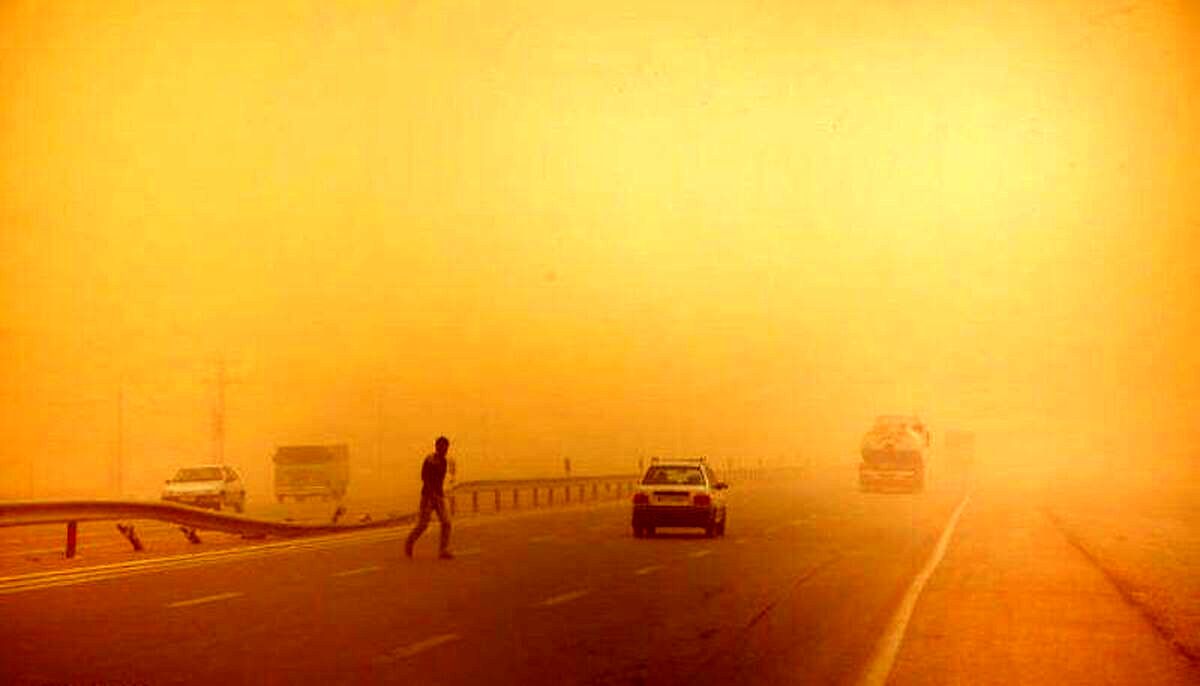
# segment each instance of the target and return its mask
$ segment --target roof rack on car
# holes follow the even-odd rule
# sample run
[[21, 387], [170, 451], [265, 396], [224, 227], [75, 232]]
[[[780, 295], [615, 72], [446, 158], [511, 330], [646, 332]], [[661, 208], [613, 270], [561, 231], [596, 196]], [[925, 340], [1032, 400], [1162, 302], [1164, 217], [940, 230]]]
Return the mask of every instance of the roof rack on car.
[[650, 464], [657, 464], [661, 462], [674, 463], [688, 463], [707, 464], [707, 458], [703, 457], [679, 458], [670, 458], [664, 459], [657, 457], [651, 457]]

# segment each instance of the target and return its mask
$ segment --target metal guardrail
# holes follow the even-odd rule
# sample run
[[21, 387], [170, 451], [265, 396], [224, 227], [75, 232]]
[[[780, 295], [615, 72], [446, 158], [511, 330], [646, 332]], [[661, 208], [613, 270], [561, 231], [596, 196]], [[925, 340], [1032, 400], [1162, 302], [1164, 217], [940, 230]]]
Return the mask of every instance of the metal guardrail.
[[411, 521], [416, 515], [410, 514], [365, 522], [318, 524], [263, 520], [167, 502], [100, 500], [73, 500], [69, 501], [30, 501], [0, 502], [0, 527], [20, 526], [88, 521], [104, 521], [152, 519], [204, 530], [212, 530], [251, 536], [268, 536], [289, 537], [335, 533], [391, 526]]
[[[169, 502], [105, 500], [68, 500], [64, 501], [18, 501], [0, 502], [0, 527], [67, 524], [66, 558], [75, 555], [78, 522], [107, 521], [155, 520], [177, 524], [190, 542], [200, 543], [196, 531], [219, 531], [251, 538], [275, 537], [286, 538], [344, 533], [389, 527], [410, 523], [416, 519], [416, 513], [389, 516], [382, 519], [342, 523], [336, 521], [345, 512], [341, 507], [333, 514], [333, 522], [322, 524], [267, 520], [209, 510]], [[528, 493], [528, 507], [534, 508], [619, 498], [632, 493], [640, 477], [635, 474], [532, 479], [482, 480], [462, 482], [452, 486], [447, 494], [451, 514], [457, 514], [468, 497], [471, 513], [497, 512], [522, 508], [522, 493]], [[132, 524], [119, 523], [117, 527], [137, 551], [143, 549]], [[729, 476], [751, 479], [764, 477], [757, 469]], [[480, 493], [492, 495], [490, 507], [480, 508]]]
[[[567, 504], [621, 497], [631, 492], [640, 476], [632, 474], [618, 475], [502, 480], [482, 480], [462, 482], [453, 486], [447, 495], [449, 508], [453, 516], [468, 504], [460, 502], [460, 497], [465, 501], [469, 495], [470, 513], [499, 512], [505, 509], [516, 510], [522, 507], [521, 493], [528, 493], [528, 506], [534, 508], [556, 505], [556, 493], [561, 494], [558, 503]], [[491, 509], [481, 509], [480, 493], [492, 495]], [[544, 500], [540, 499], [544, 492]]]
[[[105, 500], [75, 500], [71, 501], [30, 501], [0, 502], [0, 527], [58, 524], [67, 524], [66, 558], [76, 555], [77, 523], [88, 521], [158, 520], [179, 525], [188, 540], [198, 544], [197, 530], [218, 531], [237, 534], [247, 538], [276, 537], [288, 538], [349, 532], [393, 526], [413, 521], [416, 515], [409, 514], [362, 522], [318, 524], [273, 521], [217, 512], [173, 503]], [[135, 550], [142, 550], [142, 545], [132, 525], [118, 523], [118, 530], [128, 539]]]
[[[141, 551], [143, 546], [132, 524], [125, 523], [134, 520], [155, 520], [179, 525], [184, 536], [192, 543], [199, 543], [198, 531], [219, 531], [251, 538], [275, 537], [286, 538], [344, 533], [395, 526], [414, 522], [416, 512], [374, 520], [340, 523], [336, 521], [345, 511], [340, 507], [333, 514], [334, 522], [322, 524], [266, 520], [161, 501], [69, 500], [65, 501], [20, 501], [0, 502], [0, 527], [67, 524], [66, 558], [75, 557], [78, 522], [115, 521], [119, 532], [127, 538], [135, 551]], [[479, 513], [479, 492], [495, 491], [495, 511], [502, 509], [500, 491], [513, 494], [510, 507], [519, 507], [521, 491], [532, 492], [532, 505], [538, 507], [538, 494], [545, 492], [545, 505], [554, 505], [556, 490], [561, 492], [561, 503], [572, 502], [572, 492], [577, 489], [576, 501], [588, 500], [587, 489], [591, 486], [592, 499], [599, 498], [602, 484], [606, 495], [625, 491], [624, 483], [633, 484], [636, 476], [616, 476], [479, 481], [463, 482], [451, 488], [448, 497], [452, 512], [457, 510], [456, 504], [460, 495], [471, 494], [474, 512]]]

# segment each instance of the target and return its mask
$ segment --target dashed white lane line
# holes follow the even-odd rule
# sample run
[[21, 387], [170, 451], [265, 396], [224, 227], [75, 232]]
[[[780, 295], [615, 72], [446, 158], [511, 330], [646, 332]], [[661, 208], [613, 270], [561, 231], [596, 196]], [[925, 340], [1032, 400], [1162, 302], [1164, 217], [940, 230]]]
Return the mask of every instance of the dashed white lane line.
[[860, 686], [873, 686], [885, 684], [890, 674], [918, 599], [925, 585], [936, 569], [944, 556], [950, 540], [963, 511], [970, 499], [969, 493], [964, 497], [951, 516], [927, 562], [913, 580], [878, 644], [872, 657], [860, 681]]
[[167, 604], [166, 607], [173, 608], [183, 607], [215, 602], [241, 596], [244, 594], [240, 592], [229, 592], [170, 603]]
[[334, 573], [333, 576], [338, 577], [344, 577], [367, 573], [382, 570], [381, 566], [368, 566]]
[[653, 572], [664, 568], [664, 565], [648, 565], [650, 566], [643, 567], [635, 571], [634, 574], [640, 576], [649, 574]]
[[704, 557], [711, 554], [713, 551], [705, 549], [690, 553], [687, 557], [694, 558], [699, 558]]
[[563, 604], [587, 595], [591, 592], [586, 589], [582, 589], [557, 595], [537, 603], [536, 606], [543, 607], [553, 606]]
[[409, 658], [425, 651], [443, 644], [459, 640], [460, 636], [457, 634], [449, 633], [434, 636], [424, 640], [405, 646], [394, 649], [386, 654], [377, 658], [376, 662], [386, 662]]
[[477, 555], [481, 554], [482, 550], [479, 548], [471, 548], [464, 550], [454, 550], [453, 553], [456, 557], [465, 557]]
[[553, 535], [545, 535], [541, 536], [532, 537], [528, 539], [530, 543], [538, 543], [552, 541], [557, 538]]
[[748, 539], [744, 538], [738, 538], [733, 541], [735, 544], [742, 545], [748, 542]]

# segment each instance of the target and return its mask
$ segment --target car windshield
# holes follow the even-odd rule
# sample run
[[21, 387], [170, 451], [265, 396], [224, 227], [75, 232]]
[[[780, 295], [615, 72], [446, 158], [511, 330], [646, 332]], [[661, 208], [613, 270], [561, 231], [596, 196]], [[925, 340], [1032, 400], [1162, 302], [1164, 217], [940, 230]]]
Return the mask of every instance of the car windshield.
[[658, 466], [649, 468], [642, 484], [655, 485], [704, 485], [705, 481], [702, 473], [699, 467], [687, 466]]
[[224, 478], [220, 468], [214, 467], [201, 467], [199, 468], [185, 468], [178, 471], [173, 481], [181, 482], [222, 480]]

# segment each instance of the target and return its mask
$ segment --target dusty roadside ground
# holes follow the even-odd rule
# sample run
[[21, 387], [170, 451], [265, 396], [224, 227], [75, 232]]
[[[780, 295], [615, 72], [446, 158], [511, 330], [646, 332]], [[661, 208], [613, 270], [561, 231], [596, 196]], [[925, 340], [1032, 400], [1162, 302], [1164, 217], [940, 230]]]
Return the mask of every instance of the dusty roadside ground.
[[1110, 469], [1045, 480], [1040, 488], [1044, 510], [1065, 536], [1108, 576], [1130, 603], [1138, 607], [1161, 635], [1194, 662], [1200, 662], [1200, 458], [1188, 464], [1177, 463], [1135, 467], [1112, 465]]

